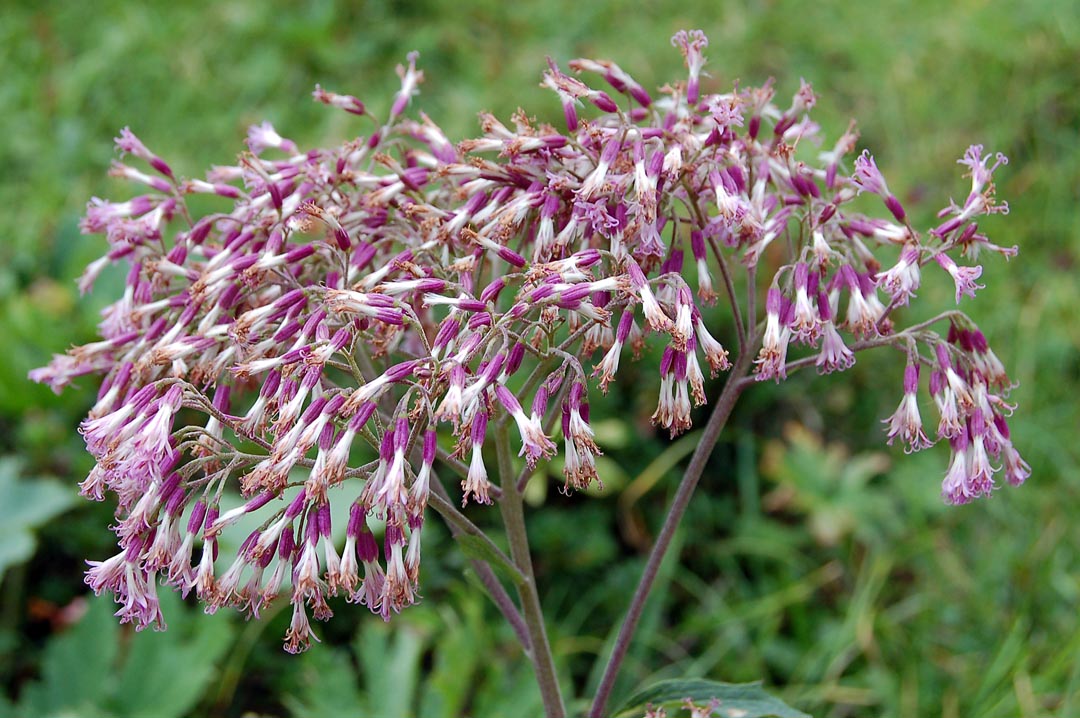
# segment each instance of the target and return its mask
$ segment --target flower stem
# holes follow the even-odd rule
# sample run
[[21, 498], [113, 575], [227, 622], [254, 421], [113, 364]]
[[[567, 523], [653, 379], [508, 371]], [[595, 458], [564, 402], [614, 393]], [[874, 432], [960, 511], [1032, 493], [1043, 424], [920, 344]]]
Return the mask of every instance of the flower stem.
[[[487, 563], [478, 559], [470, 559], [471, 564], [492, 600], [511, 626], [522, 645], [529, 649], [531, 642], [527, 627], [517, 607], [496, 576], [491, 566]], [[444, 488], [437, 477], [432, 483], [434, 500], [433, 505], [438, 504], [446, 513], [442, 514], [453, 537], [457, 539], [463, 535], [471, 535], [479, 537], [489, 544], [491, 540], [477, 527], [466, 519], [461, 521], [465, 517], [454, 509]], [[491, 542], [490, 547], [499, 551]], [[507, 560], [508, 565], [514, 565]]]
[[670, 545], [676, 530], [686, 510], [711, 453], [744, 386], [740, 380], [748, 372], [754, 354], [752, 348], [757, 342], [757, 337], [741, 352], [704, 429], [699, 443], [692, 456], [673, 499], [662, 527], [657, 537], [616, 639], [588, 715], [592, 718], [602, 717], [622, 663], [627, 653], [662, 561]]
[[498, 468], [503, 494], [499, 504], [511, 551], [511, 558], [524, 577], [517, 585], [522, 610], [529, 634], [531, 646], [526, 649], [535, 671], [547, 718], [564, 718], [566, 714], [538, 596], [525, 525], [522, 494], [517, 487], [511, 459], [508, 428], [504, 422], [498, 422], [495, 437], [498, 456]]
[[511, 576], [515, 583], [520, 583], [526, 581], [527, 577], [519, 568], [515, 560], [506, 557], [494, 542], [478, 527], [473, 523], [450, 502], [448, 497], [437, 491], [429, 496], [429, 503], [433, 510], [440, 514], [450, 527], [459, 534], [467, 535], [480, 540], [488, 551], [500, 562], [516, 572]]

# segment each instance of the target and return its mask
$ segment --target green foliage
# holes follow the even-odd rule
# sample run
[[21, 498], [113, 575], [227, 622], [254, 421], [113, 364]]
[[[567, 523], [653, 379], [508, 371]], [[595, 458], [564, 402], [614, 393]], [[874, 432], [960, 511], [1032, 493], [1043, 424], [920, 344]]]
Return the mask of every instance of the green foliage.
[[[773, 440], [764, 447], [762, 473], [768, 478], [779, 483], [779, 487], [764, 497], [766, 508], [775, 511], [788, 511], [805, 517], [808, 534], [821, 545], [834, 546], [853, 531], [870, 531], [857, 537], [864, 542], [881, 544], [902, 531], [896, 493], [881, 486], [869, 487], [870, 480], [886, 471], [890, 464], [888, 456], [881, 452], [865, 453], [850, 458], [841, 446], [822, 447], [819, 440], [804, 428], [792, 424], [786, 431], [786, 444]], [[936, 499], [930, 491], [923, 491], [928, 503]]]
[[724, 718], [810, 718], [805, 714], [795, 710], [769, 695], [757, 683], [743, 684], [733, 684], [697, 679], [664, 680], [632, 695], [615, 713], [615, 718], [638, 718], [647, 706], [676, 710], [689, 700], [700, 706], [711, 705], [715, 702], [715, 707], [711, 714]]
[[310, 651], [298, 659], [299, 669], [284, 701], [291, 715], [297, 718], [352, 714], [373, 718], [409, 718], [413, 716], [452, 718], [467, 714], [482, 718], [511, 715], [541, 715], [543, 706], [527, 663], [505, 661], [505, 650], [514, 650], [503, 632], [492, 631], [478, 593], [458, 601], [462, 611], [420, 605], [394, 625], [366, 622], [349, 647]]
[[50, 641], [42, 660], [41, 679], [25, 686], [17, 706], [9, 708], [16, 715], [58, 718], [69, 716], [92, 718], [99, 716], [173, 718], [186, 715], [200, 699], [215, 673], [215, 666], [230, 645], [232, 629], [224, 617], [206, 617], [191, 609], [182, 610], [178, 598], [162, 595], [163, 609], [171, 621], [168, 632], [139, 635], [136, 639], [111, 616], [111, 601], [103, 599], [90, 600], [84, 617], [72, 628]]
[[75, 491], [53, 479], [36, 478], [27, 480], [19, 478], [19, 459], [3, 456], [0, 460], [0, 580], [9, 568], [31, 557], [36, 549], [36, 530], [43, 524], [70, 507], [75, 502]]

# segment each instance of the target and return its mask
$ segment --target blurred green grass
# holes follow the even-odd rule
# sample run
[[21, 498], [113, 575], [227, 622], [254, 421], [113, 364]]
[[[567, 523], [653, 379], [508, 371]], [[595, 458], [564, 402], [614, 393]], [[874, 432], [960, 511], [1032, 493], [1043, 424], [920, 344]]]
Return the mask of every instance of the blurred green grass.
[[[392, 68], [416, 48], [427, 78], [415, 102], [457, 139], [474, 134], [480, 108], [506, 118], [519, 105], [535, 116], [559, 117], [558, 104], [537, 86], [545, 58], [601, 57], [615, 60], [649, 88], [684, 74], [669, 38], [677, 28], [702, 27], [711, 39], [708, 83], [720, 89], [776, 77], [781, 98], [807, 77], [819, 95], [815, 116], [834, 137], [852, 116], [915, 220], [925, 227], [944, 198], [966, 193], [955, 159], [974, 141], [1011, 157], [998, 186], [1012, 213], [985, 224], [993, 240], [1022, 249], [1013, 262], [987, 258], [984, 291], [968, 308], [1018, 382], [1014, 437], [1035, 470], [1028, 486], [958, 510], [940, 506], [936, 489], [947, 458], [941, 449], [912, 457], [884, 450], [877, 420], [890, 414], [899, 396], [900, 369], [895, 356], [866, 356], [847, 377], [795, 377], [790, 386], [757, 388], [745, 398], [687, 519], [682, 538], [684, 565], [672, 568], [627, 669], [626, 688], [649, 678], [691, 673], [727, 680], [767, 679], [793, 704], [818, 716], [1074, 716], [1080, 714], [1080, 521], [1080, 451], [1075, 440], [1080, 386], [1080, 70], [1080, 9], [1069, 0], [1009, 4], [980, 2], [607, 2], [311, 2], [7, 2], [0, 20], [0, 330], [8, 351], [0, 367], [0, 453], [20, 455], [27, 475], [55, 474], [71, 484], [89, 467], [73, 428], [91, 400], [91, 385], [58, 397], [25, 381], [26, 372], [69, 344], [90, 340], [108, 285], [80, 302], [72, 281], [103, 244], [78, 234], [77, 221], [89, 196], [126, 197], [127, 188], [105, 177], [117, 129], [127, 125], [187, 177], [234, 157], [249, 124], [266, 119], [303, 146], [339, 140], [367, 130], [364, 122], [311, 102], [313, 84], [357, 95], [377, 112], [386, 110], [398, 83]], [[656, 525], [673, 477], [670, 473], [632, 506], [619, 505], [617, 488], [600, 499], [548, 500], [532, 529], [561, 661], [572, 671], [577, 691], [589, 688], [589, 668], [632, 588], [641, 537]], [[425, 566], [425, 606], [395, 622], [417, 636], [412, 670], [449, 679], [431, 667], [448, 660], [479, 686], [463, 698], [449, 690], [393, 705], [403, 716], [470, 705], [474, 715], [498, 715], [500, 690], [528, 679], [527, 671], [461, 659], [479, 651], [516, 666], [520, 660], [464, 573], [460, 557], [436, 537]], [[108, 508], [85, 505], [46, 529], [33, 561], [7, 575], [0, 598], [0, 644], [18, 656], [0, 664], [10, 696], [38, 675], [53, 632], [40, 606], [63, 605], [82, 593], [81, 560], [108, 550]], [[277, 648], [278, 625], [248, 624], [199, 702], [206, 715], [307, 714], [328, 691], [377, 691], [367, 675], [350, 687], [326, 679], [325, 657], [290, 658]], [[355, 620], [326, 637], [361, 667], [387, 639], [366, 615], [340, 607]], [[647, 428], [631, 423], [628, 440], [607, 454], [625, 467], [645, 466], [669, 448]], [[623, 388], [596, 407], [595, 414], [649, 415], [652, 399]], [[928, 281], [922, 292], [940, 307], [952, 301], [945, 282]], [[861, 461], [886, 467], [848, 485], [838, 480]], [[807, 526], [843, 527], [828, 541]]]

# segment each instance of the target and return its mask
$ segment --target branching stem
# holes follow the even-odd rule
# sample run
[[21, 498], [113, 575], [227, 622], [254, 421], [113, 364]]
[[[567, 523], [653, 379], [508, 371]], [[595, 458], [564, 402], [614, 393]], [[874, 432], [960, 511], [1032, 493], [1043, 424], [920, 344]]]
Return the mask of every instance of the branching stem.
[[530, 645], [527, 652], [535, 670], [547, 718], [565, 718], [566, 714], [539, 601], [526, 530], [523, 507], [523, 495], [517, 490], [512, 464], [509, 433], [504, 422], [496, 426], [496, 442], [500, 480], [504, 491], [499, 503], [514, 563], [523, 575], [523, 580], [517, 584], [519, 596], [530, 639]]
[[752, 350], [757, 341], [755, 336], [755, 341], [741, 352], [707, 423], [703, 429], [701, 439], [691, 458], [667, 513], [664, 523], [653, 546], [606, 665], [589, 714], [590, 718], [602, 718], [620, 668], [629, 648], [662, 562], [703, 472], [709, 457], [744, 386], [742, 379], [747, 374], [754, 354]]

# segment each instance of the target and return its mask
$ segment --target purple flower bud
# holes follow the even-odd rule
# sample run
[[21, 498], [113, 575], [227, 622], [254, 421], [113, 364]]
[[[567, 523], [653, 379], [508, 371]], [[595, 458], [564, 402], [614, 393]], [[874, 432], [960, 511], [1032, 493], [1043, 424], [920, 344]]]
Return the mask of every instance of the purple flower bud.
[[330, 503], [324, 503], [318, 506], [316, 514], [319, 535], [328, 539], [332, 532]]
[[618, 106], [612, 99], [612, 98], [602, 91], [598, 91], [590, 97], [590, 100], [596, 107], [605, 112], [611, 112], [613, 113], [618, 111]]
[[511, 391], [502, 384], [496, 386], [495, 390], [496, 396], [505, 409], [511, 414], [515, 414], [522, 411], [520, 403]]
[[372, 401], [365, 401], [359, 408], [349, 421], [348, 428], [355, 433], [359, 433], [366, 424], [377, 409], [377, 404]]
[[280, 560], [289, 561], [295, 551], [296, 545], [294, 535], [294, 529], [290, 523], [283, 531], [278, 543], [278, 555]]
[[238, 555], [248, 557], [251, 549], [257, 544], [261, 534], [260, 530], [255, 530], [250, 533], [241, 544], [238, 550]]
[[422, 462], [429, 466], [433, 464], [435, 460], [437, 451], [437, 434], [432, 428], [425, 431], [422, 455]]
[[245, 513], [250, 513], [261, 508], [275, 498], [275, 492], [266, 491], [266, 492], [261, 493], [254, 498], [250, 500], [245, 504], [243, 509]]
[[903, 386], [905, 394], [916, 394], [918, 389], [920, 368], [919, 363], [909, 363], [905, 369]]
[[288, 520], [294, 519], [300, 515], [307, 504], [307, 497], [305, 492], [301, 491], [288, 506], [283, 516]]
[[535, 303], [551, 297], [555, 294], [555, 288], [550, 284], [545, 284], [538, 287], [529, 293], [529, 301]]
[[478, 446], [482, 444], [486, 435], [486, 431], [488, 420], [487, 413], [482, 410], [477, 412], [473, 418], [470, 433], [470, 438], [473, 445]]
[[207, 512], [207, 508], [204, 501], [201, 499], [195, 503], [187, 525], [187, 534], [197, 535], [203, 525]]
[[531, 408], [531, 412], [534, 416], [543, 417], [547, 411], [549, 399], [549, 392], [546, 386], [542, 385], [535, 392]]
[[507, 376], [510, 376], [517, 372], [521, 365], [525, 354], [525, 345], [519, 342], [515, 342], [510, 351], [504, 371]]
[[944, 371], [952, 368], [951, 362], [946, 345], [939, 343], [935, 345], [935, 353], [938, 360], [938, 366]]
[[411, 360], [396, 364], [387, 369], [384, 375], [389, 382], [398, 382], [413, 374], [417, 366], [417, 362]]
[[485, 383], [490, 384], [496, 381], [504, 366], [506, 361], [506, 355], [500, 352], [493, 357], [482, 373], [482, 378]]
[[394, 432], [390, 431], [386, 431], [383, 435], [380, 444], [379, 455], [381, 460], [388, 463], [393, 460], [394, 448]]
[[885, 205], [899, 222], [904, 222], [906, 218], [906, 213], [901, 203], [895, 196], [890, 194], [885, 199]]

